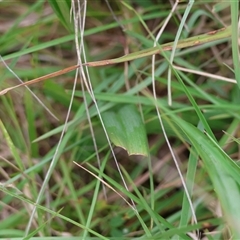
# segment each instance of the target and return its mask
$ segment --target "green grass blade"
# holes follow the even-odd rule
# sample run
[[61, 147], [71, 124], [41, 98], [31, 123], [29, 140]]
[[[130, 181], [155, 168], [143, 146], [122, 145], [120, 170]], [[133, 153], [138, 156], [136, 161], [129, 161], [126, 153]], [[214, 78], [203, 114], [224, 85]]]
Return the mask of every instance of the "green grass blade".
[[239, 28], [238, 24], [239, 12], [239, 1], [231, 1], [231, 13], [232, 31], [231, 39], [232, 41], [232, 51], [233, 61], [235, 76], [236, 80], [239, 87], [240, 89], [240, 72], [239, 49], [239, 45], [238, 41], [239, 37]]
[[[175, 227], [173, 225], [160, 215], [157, 212], [153, 211], [144, 198], [138, 189], [135, 188], [133, 183], [133, 186], [136, 191], [137, 196], [134, 194], [128, 191], [124, 188], [117, 182], [116, 181], [105, 174], [103, 173], [102, 175], [107, 182], [109, 184], [114, 187], [114, 189], [118, 190], [121, 194], [123, 193], [131, 199], [137, 204], [147, 211], [149, 215], [153, 218], [154, 222], [158, 227], [160, 229], [162, 229], [161, 224], [165, 225], [163, 226], [170, 229], [175, 229]], [[93, 166], [92, 165], [88, 165], [93, 171], [99, 173], [99, 170], [97, 169]], [[185, 239], [191, 239], [182, 233], [178, 235]], [[136, 212], [134, 212], [138, 218], [141, 218], [141, 216]], [[143, 221], [142, 223], [145, 225], [145, 224]], [[144, 226], [143, 229], [145, 228]]]
[[[151, 56], [155, 54], [161, 54], [161, 51], [167, 51], [172, 50], [173, 44], [175, 43], [171, 42], [169, 43], [163, 44], [159, 46], [154, 47], [139, 51], [125, 55], [119, 58], [99, 61], [93, 62], [88, 62], [87, 65], [93, 67], [98, 66], [102, 66], [112, 64], [120, 63], [128, 61], [130, 61], [144, 57]], [[182, 40], [178, 41], [178, 43], [176, 47], [176, 49], [181, 49], [196, 46], [202, 44], [208, 43], [210, 42], [228, 38], [231, 36], [232, 30], [231, 26], [217, 30], [204, 34], [192, 37]]]
[[[59, 217], [60, 218], [67, 222], [71, 223], [80, 228], [85, 229], [86, 227], [78, 222], [75, 221], [57, 212], [51, 210], [32, 201], [21, 195], [14, 193], [13, 192], [8, 190], [7, 188], [0, 185], [0, 191], [17, 199], [18, 199], [27, 204], [29, 204], [33, 206], [35, 206], [39, 209], [43, 211], [47, 212], [53, 216]], [[96, 236], [100, 239], [108, 240], [109, 239], [96, 232], [91, 229], [88, 229], [88, 231], [92, 234]]]
[[69, 30], [71, 32], [73, 32], [73, 25], [70, 21], [71, 4], [71, 0], [60, 1], [56, 0], [48, 0], [48, 2], [51, 6], [55, 13], [58, 17], [65, 28]]
[[11, 137], [9, 135], [7, 130], [4, 125], [2, 121], [0, 119], [0, 129], [1, 129], [6, 140], [10, 150], [14, 158], [19, 169], [21, 169], [21, 171], [24, 171], [25, 168], [22, 162], [22, 160], [17, 150], [17, 149], [12, 141]]
[[192, 144], [203, 161], [207, 171], [213, 183], [216, 192], [220, 200], [224, 213], [225, 218], [234, 236], [233, 238], [237, 239], [240, 238], [240, 231], [239, 227], [240, 221], [240, 210], [238, 202], [236, 199], [240, 199], [240, 194], [239, 190], [240, 182], [239, 175], [240, 177], [240, 168], [229, 158], [227, 158], [225, 154], [205, 135], [199, 130], [190, 124], [178, 118], [178, 124], [183, 130], [189, 138]]
[[184, 91], [188, 97], [196, 112], [199, 118], [199, 119], [203, 125], [205, 129], [212, 138], [215, 139], [215, 137], [210, 126], [209, 125], [205, 117], [199, 108], [198, 105], [193, 97], [184, 83], [182, 79], [176, 70], [174, 70], [175, 75], [181, 84], [184, 90]]

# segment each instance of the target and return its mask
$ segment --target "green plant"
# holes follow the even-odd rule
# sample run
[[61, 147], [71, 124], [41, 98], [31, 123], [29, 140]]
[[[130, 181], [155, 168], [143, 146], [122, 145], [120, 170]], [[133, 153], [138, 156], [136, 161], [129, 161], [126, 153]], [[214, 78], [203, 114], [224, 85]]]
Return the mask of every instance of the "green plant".
[[[107, 2], [106, 6], [99, 1], [89, 1], [87, 8], [83, 0], [79, 6], [77, 1], [36, 1], [33, 5], [20, 1], [16, 3], [2, 2], [2, 8], [8, 14], [0, 16], [5, 23], [0, 40], [2, 59], [0, 83], [2, 87], [0, 98], [0, 151], [2, 178], [1, 185], [1, 211], [5, 217], [1, 217], [0, 238], [44, 238], [50, 236], [57, 240], [68, 234], [66, 239], [95, 239], [141, 239], [195, 239], [205, 236], [211, 239], [236, 239], [240, 236], [239, 225], [240, 210], [238, 206], [239, 194], [238, 138], [239, 109], [238, 34], [237, 28], [238, 12], [238, 2], [231, 1], [229, 5], [223, 2], [211, 3], [200, 1], [179, 1], [173, 5], [163, 1], [151, 1], [147, 4], [141, 0]], [[34, 80], [20, 85], [25, 86], [42, 81], [33, 87], [35, 93], [44, 103], [39, 104], [30, 92], [18, 87], [16, 76], [23, 80]], [[8, 15], [16, 15], [13, 22]], [[79, 75], [73, 75], [76, 68]]]

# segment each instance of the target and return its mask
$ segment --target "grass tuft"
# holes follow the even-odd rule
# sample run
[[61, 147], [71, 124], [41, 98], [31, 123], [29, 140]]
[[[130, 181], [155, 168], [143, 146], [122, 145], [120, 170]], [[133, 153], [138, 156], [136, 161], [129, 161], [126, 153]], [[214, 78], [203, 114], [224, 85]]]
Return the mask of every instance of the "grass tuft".
[[156, 0], [103, 1], [24, 1], [4, 1], [0, 2], [0, 44], [1, 48], [0, 81], [0, 162], [1, 179], [0, 183], [1, 209], [0, 239], [107, 239], [239, 239], [240, 209], [238, 203], [240, 199], [239, 136], [239, 88], [240, 84], [238, 34], [239, 3], [235, 1], [224, 2], [200, 1], [166, 1]]

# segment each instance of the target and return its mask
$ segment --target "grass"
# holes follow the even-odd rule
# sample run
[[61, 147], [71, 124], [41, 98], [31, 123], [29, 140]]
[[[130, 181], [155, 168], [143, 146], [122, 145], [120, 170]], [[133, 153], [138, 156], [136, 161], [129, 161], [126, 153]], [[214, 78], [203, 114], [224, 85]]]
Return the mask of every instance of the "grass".
[[[240, 171], [238, 163], [239, 153], [239, 60], [237, 27], [239, 4], [233, 0], [227, 4], [223, 2], [181, 1], [174, 5], [167, 1], [133, 1], [122, 1], [88, 1], [86, 9], [82, 1], [81, 10], [77, 11], [77, 0], [72, 7], [70, 1], [37, 1], [33, 4], [25, 1], [1, 2], [1, 34], [0, 41], [2, 61], [0, 67], [1, 79], [0, 111], [1, 207], [0, 239], [195, 239], [240, 239], [239, 177]], [[45, 76], [44, 80], [35, 84], [29, 83], [30, 92], [24, 87], [18, 87], [18, 78], [24, 81]], [[78, 64], [82, 66], [73, 72], [66, 70]], [[54, 75], [60, 69], [65, 70]]]

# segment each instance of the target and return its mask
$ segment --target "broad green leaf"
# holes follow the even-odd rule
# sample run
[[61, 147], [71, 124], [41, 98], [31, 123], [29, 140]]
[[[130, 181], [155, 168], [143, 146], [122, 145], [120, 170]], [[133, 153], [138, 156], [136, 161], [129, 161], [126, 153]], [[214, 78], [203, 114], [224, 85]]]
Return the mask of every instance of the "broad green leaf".
[[135, 106], [131, 105], [127, 105], [121, 108], [120, 108], [118, 112], [116, 113], [112, 111], [108, 111], [103, 114], [102, 115], [103, 120], [109, 136], [111, 141], [117, 146], [124, 148], [128, 153], [130, 155], [148, 155], [148, 147], [146, 133], [144, 124], [140, 115], [138, 111]]

